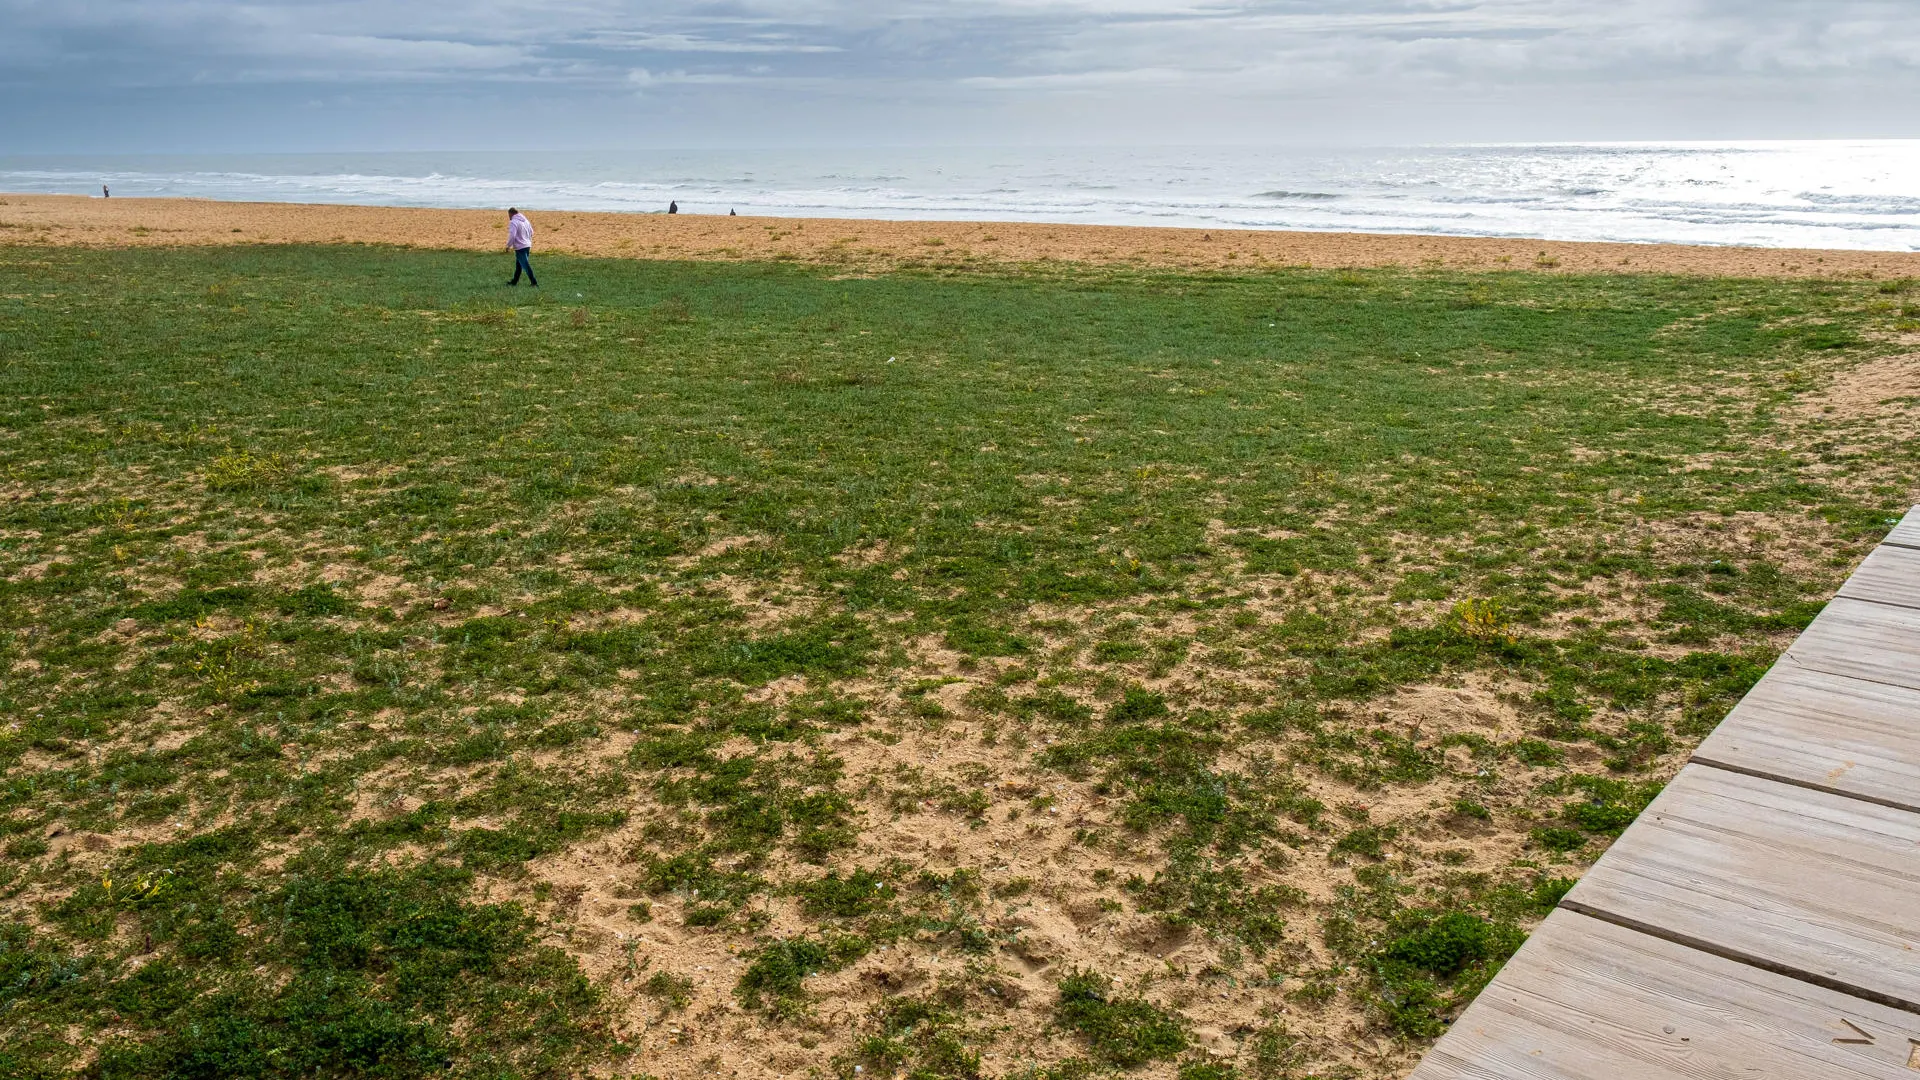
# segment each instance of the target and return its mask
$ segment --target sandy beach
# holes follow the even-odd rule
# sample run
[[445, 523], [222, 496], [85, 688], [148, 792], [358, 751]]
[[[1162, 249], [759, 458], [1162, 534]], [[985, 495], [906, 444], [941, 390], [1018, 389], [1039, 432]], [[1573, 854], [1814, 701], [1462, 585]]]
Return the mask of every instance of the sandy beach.
[[[1710, 276], [1888, 278], [1920, 276], [1920, 253], [1559, 242], [1522, 239], [1063, 225], [1058, 224], [802, 219], [549, 211], [528, 207], [537, 231], [536, 251], [598, 257], [716, 260], [790, 260], [872, 269], [906, 266], [955, 268], [1048, 262], [1191, 269], [1403, 267], [1417, 269], [1664, 273]], [[504, 246], [504, 211], [472, 210], [0, 194], [0, 247], [41, 245], [111, 247], [247, 244], [370, 243], [434, 249], [497, 250]]]

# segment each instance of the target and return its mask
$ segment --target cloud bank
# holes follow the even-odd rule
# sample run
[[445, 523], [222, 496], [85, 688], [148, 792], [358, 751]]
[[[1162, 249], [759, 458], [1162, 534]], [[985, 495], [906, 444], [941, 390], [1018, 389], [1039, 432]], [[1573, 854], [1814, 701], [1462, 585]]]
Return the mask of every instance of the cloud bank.
[[283, 149], [441, 145], [652, 145], [1024, 141], [1396, 141], [1911, 135], [1920, 64], [1920, 6], [1904, 0], [979, 0], [967, 3], [913, 0], [880, 6], [846, 0], [662, 0], [658, 2], [486, 0], [0, 0], [11, 46], [0, 52], [0, 153], [55, 149]]

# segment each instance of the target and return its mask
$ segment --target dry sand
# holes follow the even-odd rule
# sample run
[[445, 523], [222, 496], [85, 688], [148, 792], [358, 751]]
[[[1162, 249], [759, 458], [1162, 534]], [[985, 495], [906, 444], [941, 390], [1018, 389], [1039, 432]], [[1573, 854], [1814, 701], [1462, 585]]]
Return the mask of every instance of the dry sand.
[[[546, 211], [528, 208], [537, 230], [536, 251], [608, 257], [721, 260], [790, 259], [874, 270], [903, 265], [964, 267], [1044, 262], [1203, 269], [1302, 266], [1321, 268], [1389, 267], [1578, 272], [1649, 272], [1714, 276], [1878, 278], [1920, 276], [1920, 253], [1806, 250], [1560, 242], [1514, 239], [972, 222], [907, 222]], [[424, 248], [493, 251], [504, 248], [504, 211], [0, 194], [0, 244], [110, 247], [280, 243], [378, 243]]]

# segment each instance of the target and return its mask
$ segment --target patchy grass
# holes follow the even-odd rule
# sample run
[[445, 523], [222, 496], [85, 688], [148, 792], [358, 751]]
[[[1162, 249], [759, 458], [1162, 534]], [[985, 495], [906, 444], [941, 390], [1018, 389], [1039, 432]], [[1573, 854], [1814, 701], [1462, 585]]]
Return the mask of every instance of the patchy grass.
[[0, 768], [0, 1063], [23, 1076], [321, 1075], [357, 1071], [502, 1077], [602, 1073], [964, 1077], [1400, 1075], [1789, 641], [1916, 492], [1920, 451], [1898, 424], [1810, 407], [1857, 366], [1896, 348], [1904, 311], [1872, 283], [1380, 272], [1185, 274], [1060, 269], [839, 279], [817, 268], [549, 259], [552, 299], [499, 289], [477, 256], [378, 249], [15, 250], [0, 279]]
[[[16, 922], [4, 931], [9, 1003], [5, 1056], [11, 1076], [61, 1076], [79, 1059], [64, 1037], [68, 1025], [115, 1021], [88, 1070], [101, 1077], [274, 1076], [377, 1069], [395, 1076], [539, 1075], [615, 1054], [600, 996], [564, 952], [538, 943], [535, 922], [517, 905], [470, 901], [470, 873], [427, 863], [399, 872], [350, 870], [313, 857], [295, 859], [271, 888], [252, 888], [223, 874], [225, 860], [253, 846], [253, 836], [230, 831], [141, 849], [101, 883], [83, 885], [47, 911], [57, 941]], [[142, 943], [132, 950], [101, 950], [117, 924], [130, 916], [138, 920]]]

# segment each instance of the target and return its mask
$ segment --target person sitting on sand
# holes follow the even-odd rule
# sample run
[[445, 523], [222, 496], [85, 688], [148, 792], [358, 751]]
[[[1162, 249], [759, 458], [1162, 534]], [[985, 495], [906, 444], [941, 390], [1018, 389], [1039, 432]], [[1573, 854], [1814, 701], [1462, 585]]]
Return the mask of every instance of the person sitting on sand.
[[671, 201], [667, 213], [670, 214], [677, 214], [679, 210], [677, 205], [677, 201]]
[[538, 284], [530, 264], [530, 253], [533, 231], [529, 220], [515, 208], [509, 208], [507, 248], [515, 254], [515, 268], [513, 277], [507, 284], [511, 286], [517, 286], [522, 270], [526, 273], [530, 285], [537, 288]]

